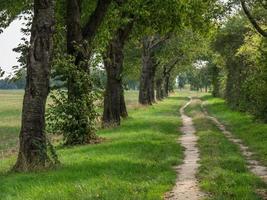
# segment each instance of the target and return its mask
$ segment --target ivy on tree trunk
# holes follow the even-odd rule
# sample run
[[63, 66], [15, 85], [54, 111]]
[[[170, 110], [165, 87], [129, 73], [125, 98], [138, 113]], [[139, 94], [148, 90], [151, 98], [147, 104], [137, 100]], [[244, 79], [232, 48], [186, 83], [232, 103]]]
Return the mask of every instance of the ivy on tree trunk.
[[[90, 67], [89, 60], [91, 59], [92, 49], [92, 43], [101, 25], [108, 10], [108, 8], [112, 1], [110, 0], [98, 0], [95, 8], [91, 15], [88, 18], [86, 22], [83, 26], [81, 21], [82, 15], [82, 5], [83, 5], [81, 0], [67, 0], [67, 50], [69, 55], [74, 57], [74, 63], [80, 75], [85, 74], [90, 76]], [[82, 126], [87, 128], [81, 129], [71, 137], [65, 142], [68, 144], [79, 144], [90, 143], [87, 138], [94, 140], [95, 138], [94, 127], [91, 127], [95, 119], [94, 115], [88, 116], [91, 108], [93, 113], [94, 105], [89, 105], [85, 113], [83, 106], [77, 106], [79, 110], [76, 113], [78, 114], [73, 115], [73, 120], [77, 122], [77, 124], [82, 124]], [[92, 91], [92, 86], [91, 82], [86, 83], [85, 80], [81, 79], [77, 80], [77, 79], [74, 75], [75, 73], [69, 75], [68, 80], [68, 98], [70, 104], [76, 104], [83, 99], [85, 100], [89, 98]], [[87, 120], [85, 123], [85, 118]]]

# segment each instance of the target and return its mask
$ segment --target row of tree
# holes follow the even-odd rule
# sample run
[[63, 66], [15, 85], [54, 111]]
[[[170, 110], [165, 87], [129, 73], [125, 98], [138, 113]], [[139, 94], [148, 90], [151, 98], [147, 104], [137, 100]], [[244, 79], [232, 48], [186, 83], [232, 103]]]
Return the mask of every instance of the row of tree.
[[193, 65], [187, 67], [185, 72], [180, 73], [181, 80], [185, 79], [185, 82], [190, 84], [192, 90], [203, 90], [207, 91], [211, 87], [213, 96], [225, 98], [230, 107], [236, 110], [250, 113], [260, 120], [267, 121], [267, 45], [266, 35], [267, 11], [267, 5], [265, 1], [257, 0], [243, 1], [245, 0], [235, 1], [228, 1], [229, 8], [227, 8], [228, 12], [221, 18], [219, 18], [209, 37], [205, 38], [202, 42], [198, 44], [202, 50], [198, 53]]
[[[41, 0], [27, 1], [16, 0], [11, 2], [7, 1], [0, 5], [0, 15], [1, 27], [5, 27], [21, 13], [27, 13], [32, 19], [25, 32], [30, 31], [30, 41], [20, 48], [24, 57], [21, 61], [22, 67], [26, 67], [27, 73], [22, 115], [22, 123], [20, 135], [20, 145], [18, 158], [13, 170], [20, 171], [28, 171], [45, 167], [54, 162], [48, 154], [48, 150], [52, 146], [48, 143], [45, 130], [63, 134], [65, 145], [72, 145], [90, 143], [98, 140], [95, 131], [95, 124], [98, 117], [95, 104], [99, 99], [99, 80], [95, 80], [95, 75], [104, 68], [106, 76], [106, 84], [104, 92], [103, 126], [119, 125], [121, 118], [128, 116], [124, 97], [123, 79], [134, 71], [140, 72], [140, 84], [139, 103], [149, 106], [155, 102], [155, 85], [157, 90], [157, 98], [160, 100], [167, 96], [175, 79], [174, 67], [179, 63], [189, 62], [191, 51], [182, 35], [193, 40], [195, 31], [200, 32], [208, 27], [213, 14], [213, 9], [206, 9], [210, 6], [219, 4], [215, 0], [211, 0], [203, 2], [191, 0], [182, 1], [172, 0], [163, 1], [159, 0], [150, 1], [144, 0], [98, 0], [94, 1], [70, 0]], [[45, 118], [46, 101], [50, 91], [50, 77], [60, 81], [66, 90], [59, 89], [51, 95], [54, 102], [48, 110], [47, 116]], [[141, 68], [137, 68], [125, 70], [124, 57], [127, 63], [141, 63]], [[138, 62], [133, 54], [141, 54]], [[50, 129], [45, 128], [47, 123]]]
[[[226, 18], [224, 14], [225, 8], [224, 2], [213, 0], [204, 1], [187, 0], [183, 1], [171, 0], [161, 1], [135, 0], [131, 1], [123, 0], [97, 0], [93, 1], [79, 0], [41, 0], [27, 1], [17, 0], [11, 3], [7, 1], [0, 5], [0, 26], [5, 27], [21, 13], [28, 13], [32, 20], [25, 33], [30, 32], [30, 42], [23, 45], [17, 50], [22, 52], [21, 65], [27, 69], [26, 85], [23, 105], [22, 122], [19, 155], [14, 170], [19, 171], [27, 171], [42, 168], [51, 164], [56, 156], [49, 156], [49, 151], [54, 152], [52, 147], [47, 140], [45, 132], [63, 134], [65, 145], [72, 145], [99, 142], [96, 133], [96, 123], [98, 116], [96, 104], [103, 98], [103, 113], [102, 120], [103, 126], [119, 126], [121, 119], [128, 116], [124, 95], [125, 83], [130, 81], [139, 83], [139, 104], [150, 105], [165, 98], [178, 80], [178, 84], [181, 88], [188, 81], [193, 89], [207, 88], [212, 84], [214, 96], [222, 95], [233, 107], [248, 110], [255, 114], [266, 117], [266, 62], [265, 39], [256, 34], [254, 30], [247, 26], [248, 19], [264, 37], [264, 30], [253, 17], [255, 11], [261, 17], [267, 7], [259, 0], [253, 0], [253, 15], [250, 11], [251, 7], [241, 1], [246, 17], [240, 13], [236, 7]], [[53, 102], [46, 114], [46, 101], [51, 89], [50, 82], [52, 77], [58, 83], [56, 89], [51, 95]], [[230, 4], [236, 5], [236, 1]]]

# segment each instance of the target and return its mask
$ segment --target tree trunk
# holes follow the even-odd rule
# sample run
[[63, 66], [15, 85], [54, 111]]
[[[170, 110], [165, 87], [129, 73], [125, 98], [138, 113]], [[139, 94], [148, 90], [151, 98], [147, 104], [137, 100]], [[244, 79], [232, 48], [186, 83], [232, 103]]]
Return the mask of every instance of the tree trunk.
[[[67, 0], [67, 24], [67, 48], [68, 54], [74, 57], [75, 61], [76, 71], [71, 71], [69, 77], [67, 77], [68, 81], [68, 98], [70, 103], [76, 103], [78, 99], [85, 99], [88, 94], [92, 91], [92, 86], [90, 81], [86, 82], [84, 79], [77, 81], [77, 72], [85, 73], [84, 74], [90, 76], [90, 67], [88, 63], [91, 58], [92, 50], [92, 43], [101, 25], [108, 10], [108, 8], [112, 1], [110, 0], [98, 0], [95, 8], [93, 12], [89, 17], [85, 23], [83, 27], [81, 26], [82, 10], [82, 5], [84, 5], [81, 0]], [[66, 143], [71, 145], [76, 144], [82, 144], [90, 142], [96, 139], [95, 133], [91, 123], [94, 119], [89, 117], [87, 113], [93, 110], [94, 105], [89, 105], [91, 106], [87, 106], [88, 109], [86, 113], [82, 107], [76, 112], [77, 114], [73, 115], [74, 120], [83, 128], [79, 129], [79, 134], [72, 134], [71, 137], [68, 137]], [[90, 120], [83, 120], [88, 119]]]
[[249, 20], [250, 22], [259, 34], [260, 34], [264, 37], [266, 38], [267, 37], [267, 33], [264, 29], [263, 30], [257, 22], [255, 18], [253, 17], [248, 8], [246, 5], [246, 4], [245, 0], [239, 0], [241, 1], [241, 5], [245, 14]]
[[30, 47], [28, 56], [27, 75], [27, 79], [23, 103], [22, 118], [22, 125], [20, 135], [20, 144], [18, 158], [14, 168], [15, 171], [29, 171], [44, 168], [48, 162], [45, 131], [45, 110], [46, 102], [49, 91], [49, 85], [53, 45], [52, 40], [53, 40], [54, 26], [55, 23], [54, 18], [54, 0], [49, 0], [45, 1], [39, 0], [34, 0], [34, 14], [31, 33]]
[[219, 97], [220, 95], [220, 89], [219, 74], [219, 68], [215, 65], [213, 66], [212, 67], [212, 87], [213, 85], [212, 93], [213, 97]]
[[123, 51], [125, 43], [129, 36], [133, 26], [133, 21], [131, 21], [127, 24], [122, 26], [118, 29], [110, 43], [106, 51], [106, 55], [104, 57], [104, 63], [107, 74], [107, 82], [105, 94], [104, 99], [103, 126], [120, 125], [120, 118], [124, 116], [124, 118], [128, 116], [124, 96], [124, 91], [122, 83], [122, 78], [123, 66], [124, 56]]
[[127, 108], [126, 105], [124, 93], [124, 90], [121, 84], [121, 88], [120, 103], [120, 116], [123, 118], [127, 118], [128, 116]]
[[156, 97], [158, 101], [160, 101], [164, 99], [164, 95], [163, 80], [162, 79], [158, 79], [156, 82]]
[[[122, 89], [122, 81], [121, 77], [122, 67], [122, 52], [117, 52], [121, 50], [120, 49], [117, 45], [119, 44], [116, 43], [112, 43], [108, 50], [108, 56], [104, 59], [104, 63], [107, 74], [107, 82], [104, 99], [104, 105], [103, 122], [104, 126], [113, 125], [111, 124], [117, 125], [121, 124], [120, 123], [120, 113]], [[114, 55], [114, 59], [112, 58]]]
[[165, 97], [168, 97], [169, 95], [169, 88], [170, 76], [167, 74], [165, 77], [164, 85], [165, 83], [164, 87], [164, 91]]
[[[81, 2], [78, 0], [68, 0], [67, 3], [67, 16], [68, 14], [66, 25], [67, 23], [67, 50], [68, 54], [73, 56], [75, 59], [75, 64], [79, 70], [84, 70], [86, 74], [87, 71], [85, 66], [81, 67], [80, 63], [85, 60], [85, 56], [80, 52], [79, 52], [77, 48], [82, 46], [83, 40], [81, 22]], [[81, 91], [79, 91], [79, 87], [76, 84], [75, 77], [69, 76], [68, 79], [68, 97], [71, 101], [75, 101], [75, 99], [79, 99], [81, 94]]]
[[142, 62], [142, 68], [140, 82], [139, 99], [139, 103], [145, 105], [151, 105], [155, 102], [154, 89], [154, 81], [156, 69], [156, 65], [155, 65], [152, 51], [150, 48], [149, 43], [149, 39], [144, 37], [143, 42]]
[[151, 89], [149, 90], [150, 92], [150, 98], [152, 103], [155, 103], [156, 102], [155, 97], [155, 81], [156, 69], [156, 65], [154, 61], [154, 59], [152, 56], [152, 63], [151, 78]]
[[[94, 11], [85, 24], [83, 28], [81, 25], [82, 7], [82, 0], [67, 0], [67, 48], [68, 54], [75, 57], [75, 64], [78, 70], [83, 71], [86, 73], [90, 73], [89, 67], [85, 61], [90, 59], [92, 51], [91, 44], [93, 41], [100, 26], [101, 25], [108, 10], [108, 8], [112, 1], [110, 0], [98, 0], [96, 7]], [[79, 99], [80, 97], [85, 91], [79, 91], [79, 84], [77, 85], [74, 77], [68, 77], [68, 91], [69, 99]], [[90, 90], [90, 84], [87, 89]], [[76, 47], [79, 46], [79, 49]]]

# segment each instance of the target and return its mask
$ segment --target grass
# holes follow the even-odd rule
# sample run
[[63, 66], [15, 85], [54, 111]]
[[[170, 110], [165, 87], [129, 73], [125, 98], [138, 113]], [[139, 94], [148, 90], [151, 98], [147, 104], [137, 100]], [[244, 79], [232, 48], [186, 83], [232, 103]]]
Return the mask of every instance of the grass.
[[267, 166], [267, 124], [262, 123], [255, 120], [251, 115], [231, 110], [227, 105], [224, 100], [217, 98], [213, 98], [209, 96], [204, 97], [205, 105], [209, 112], [223, 122], [232, 133], [238, 138], [242, 139], [245, 145], [249, 147], [251, 151], [255, 153], [255, 157], [261, 161]]
[[210, 195], [206, 199], [213, 200], [257, 200], [261, 198], [256, 193], [257, 189], [262, 189], [264, 186], [258, 177], [249, 172], [246, 166], [246, 162], [237, 146], [229, 141], [211, 121], [204, 116], [201, 110], [200, 103], [199, 101], [195, 100], [193, 104], [186, 109], [186, 113], [192, 117], [199, 137], [198, 144], [200, 151], [200, 166], [198, 174], [200, 182], [201, 189]]
[[114, 200], [118, 199], [125, 200], [137, 199], [152, 200], [162, 199], [164, 193], [171, 189], [175, 181], [176, 174], [171, 166], [181, 163], [183, 155], [181, 146], [178, 145], [176, 141], [179, 136], [178, 128], [181, 124], [178, 114], [179, 107], [185, 102], [185, 98], [180, 97], [176, 95], [154, 106], [141, 108], [131, 109], [129, 119], [123, 121], [121, 127], [99, 131], [98, 134], [107, 139], [104, 143], [97, 145], [78, 146], [78, 147], [62, 149], [58, 150], [59, 157], [62, 163], [60, 167], [52, 170], [35, 173], [24, 173], [20, 174], [7, 172], [10, 167], [14, 162], [14, 157], [8, 159], [0, 160], [0, 200], [65, 200], [85, 200], [89, 199]]
[[1, 153], [2, 153], [8, 149], [13, 148], [17, 145], [18, 139], [18, 134], [20, 129], [21, 117], [21, 112], [23, 95], [23, 91], [17, 90], [0, 90], [0, 144], [0, 159], [1, 157]]
[[[16, 152], [18, 141], [18, 137], [20, 129], [21, 117], [22, 104], [23, 96], [23, 90], [0, 90], [0, 146], [0, 159]], [[138, 91], [126, 91], [125, 95], [127, 107], [131, 109], [138, 107]]]
[[[178, 115], [179, 107], [184, 104], [188, 96], [194, 96], [203, 99], [206, 107], [210, 113], [220, 120], [239, 138], [256, 153], [257, 158], [267, 164], [267, 133], [267, 125], [254, 120], [252, 116], [229, 109], [223, 99], [213, 98], [204, 93], [199, 93], [183, 91], [151, 107], [139, 107], [137, 103], [138, 93], [131, 91], [126, 93], [126, 100], [130, 116], [127, 120], [123, 120], [122, 125], [118, 128], [99, 130], [97, 134], [107, 139], [101, 144], [58, 149], [61, 165], [55, 169], [34, 173], [24, 173], [20, 174], [8, 172], [15, 161], [15, 155], [0, 160], [0, 200], [70, 200], [74, 199], [81, 200], [118, 200], [150, 200], [162, 199], [165, 192], [169, 191], [175, 183], [176, 174], [172, 167], [182, 162], [183, 154], [181, 146], [176, 142], [179, 135], [178, 127], [182, 125]], [[198, 145], [200, 152], [200, 166], [198, 174], [201, 189], [208, 194], [207, 200], [259, 200], [260, 198], [257, 193], [258, 189], [266, 190], [266, 186], [255, 176], [249, 172], [246, 166], [246, 162], [237, 146], [229, 141], [212, 122], [204, 117], [199, 102], [195, 100], [185, 111], [193, 118], [199, 138]], [[20, 123], [21, 108], [23, 91], [0, 91], [0, 152], [16, 148]]]

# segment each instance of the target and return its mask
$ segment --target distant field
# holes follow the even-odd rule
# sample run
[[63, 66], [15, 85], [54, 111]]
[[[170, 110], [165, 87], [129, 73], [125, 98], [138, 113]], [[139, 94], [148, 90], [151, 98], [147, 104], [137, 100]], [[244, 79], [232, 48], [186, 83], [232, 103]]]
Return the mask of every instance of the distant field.
[[0, 160], [3, 155], [3, 152], [7, 150], [8, 149], [16, 147], [17, 145], [19, 129], [20, 129], [21, 113], [22, 106], [23, 92], [22, 90], [0, 90], [0, 151], [1, 155]]
[[[23, 95], [24, 91], [22, 90], [0, 90], [0, 159], [5, 155], [9, 154], [16, 150], [17, 145], [18, 141], [18, 136], [20, 128], [21, 119], [21, 115]], [[125, 95], [126, 97], [126, 103], [129, 108], [137, 107], [138, 103], [138, 92], [136, 91], [126, 91]]]

